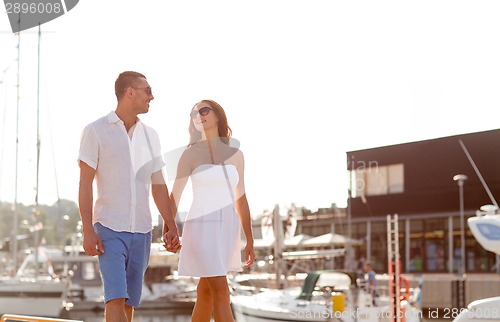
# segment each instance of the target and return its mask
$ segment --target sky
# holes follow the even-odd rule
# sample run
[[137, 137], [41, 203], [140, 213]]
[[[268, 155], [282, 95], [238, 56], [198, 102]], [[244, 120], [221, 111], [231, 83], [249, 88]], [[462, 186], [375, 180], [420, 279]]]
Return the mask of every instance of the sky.
[[[235, 139], [240, 141], [246, 164], [245, 173], [246, 191], [252, 213], [257, 214], [278, 204], [285, 208], [292, 203], [314, 210], [335, 204], [345, 207], [349, 180], [346, 168], [346, 152], [499, 128], [500, 78], [500, 1], [281, 1], [174, 1], [84, 0], [64, 15], [41, 26], [40, 55], [38, 51], [37, 27], [21, 32], [20, 39], [12, 33], [6, 12], [0, 15], [0, 201], [14, 202], [15, 196], [16, 111], [19, 106], [17, 200], [26, 204], [34, 204], [36, 181], [37, 98], [37, 63], [40, 56], [39, 129], [41, 140], [39, 190], [39, 203], [53, 204], [58, 197], [77, 201], [79, 173], [77, 162], [80, 134], [85, 125], [115, 109], [114, 82], [120, 72], [133, 69], [146, 75], [155, 96], [142, 120], [157, 130], [165, 153], [186, 145], [188, 138], [189, 111], [200, 99], [214, 99], [225, 109]], [[181, 202], [180, 210], [188, 210], [190, 201], [188, 192]], [[18, 53], [19, 59], [19, 102], [16, 94]], [[173, 178], [168, 177], [168, 187], [172, 186]]]

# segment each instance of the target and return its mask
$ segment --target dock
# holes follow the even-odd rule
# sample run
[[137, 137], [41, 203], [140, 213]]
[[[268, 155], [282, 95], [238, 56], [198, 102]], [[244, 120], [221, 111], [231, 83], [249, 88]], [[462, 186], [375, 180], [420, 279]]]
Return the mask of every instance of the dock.
[[[467, 274], [464, 278], [451, 274], [402, 274], [409, 281], [412, 288], [419, 286], [419, 281], [423, 280], [422, 289], [422, 299], [421, 306], [424, 311], [440, 312], [445, 315], [448, 310], [464, 308], [472, 301], [484, 298], [496, 296], [500, 296], [500, 275], [494, 274]], [[142, 301], [137, 310], [151, 311], [154, 310], [172, 310], [189, 312], [193, 309], [195, 302], [195, 297], [164, 297], [153, 300]], [[257, 288], [277, 288], [279, 283], [277, 282], [274, 274], [266, 274], [267, 278], [264, 279], [257, 275], [249, 274], [242, 285], [248, 285]], [[97, 312], [104, 311], [104, 303], [101, 301], [83, 301], [75, 301], [69, 311], [90, 311]], [[383, 289], [388, 287], [388, 274], [379, 274], [377, 277], [379, 289]], [[302, 285], [303, 279], [292, 276], [287, 281], [287, 286], [290, 287]]]
[[[136, 310], [174, 310], [185, 311], [194, 309], [195, 299], [193, 298], [171, 298], [165, 297], [154, 300], [142, 301], [139, 307], [136, 308]], [[105, 305], [103, 301], [87, 301], [83, 300], [73, 302], [71, 307], [68, 309], [71, 311], [91, 311], [95, 312], [104, 311]]]
[[[402, 274], [407, 278], [410, 283], [410, 287], [418, 287], [420, 279], [423, 281], [422, 290], [422, 308], [430, 310], [447, 310], [465, 308], [471, 302], [479, 299], [497, 296], [500, 296], [500, 274], [477, 274], [466, 274], [464, 277], [451, 274]], [[388, 277], [380, 274], [377, 278], [379, 282], [379, 287], [388, 287]]]

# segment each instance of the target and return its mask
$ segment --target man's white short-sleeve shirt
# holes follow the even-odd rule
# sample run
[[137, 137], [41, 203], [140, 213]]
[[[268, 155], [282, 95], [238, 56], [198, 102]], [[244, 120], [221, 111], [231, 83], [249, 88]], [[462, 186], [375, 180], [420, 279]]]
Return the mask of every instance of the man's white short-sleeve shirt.
[[85, 127], [82, 133], [78, 160], [87, 164], [96, 171], [97, 198], [95, 202], [93, 213], [93, 223], [98, 222], [115, 231], [120, 231], [146, 233], [152, 230], [152, 220], [149, 205], [149, 190], [152, 173], [161, 170], [164, 165], [159, 138], [155, 130], [145, 125], [139, 120], [127, 133], [123, 122], [114, 111], [91, 123]]

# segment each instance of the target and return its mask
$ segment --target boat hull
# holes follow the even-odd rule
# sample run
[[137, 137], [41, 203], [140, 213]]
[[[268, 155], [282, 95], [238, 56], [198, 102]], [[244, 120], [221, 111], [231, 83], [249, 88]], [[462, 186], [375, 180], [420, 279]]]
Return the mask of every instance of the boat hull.
[[470, 229], [476, 240], [480, 243], [482, 247], [489, 251], [500, 254], [500, 215], [486, 215], [482, 216], [472, 217], [468, 219], [468, 224]]
[[264, 321], [299, 321], [310, 322], [333, 321], [342, 321], [336, 318], [331, 308], [326, 302], [297, 301], [293, 299], [294, 292], [291, 294], [284, 293], [277, 290], [273, 290], [251, 296], [239, 295], [233, 296], [231, 300], [232, 309], [237, 321], [251, 322]]
[[12, 314], [33, 315], [51, 317], [59, 317], [63, 308], [67, 286], [63, 281], [25, 279], [5, 279], [0, 281], [0, 314]]
[[452, 322], [477, 322], [496, 321], [500, 321], [500, 297], [492, 297], [471, 302], [465, 310], [461, 310], [460, 314]]

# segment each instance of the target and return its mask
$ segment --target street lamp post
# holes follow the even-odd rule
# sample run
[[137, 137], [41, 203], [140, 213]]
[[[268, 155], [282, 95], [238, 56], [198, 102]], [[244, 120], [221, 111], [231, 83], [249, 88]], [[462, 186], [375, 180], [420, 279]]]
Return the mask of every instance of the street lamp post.
[[465, 238], [464, 215], [464, 204], [463, 189], [464, 181], [468, 179], [467, 175], [462, 174], [458, 174], [453, 177], [453, 180], [457, 182], [459, 189], [460, 212], [460, 218], [461, 240], [461, 261], [460, 274], [466, 274], [465, 253]]

